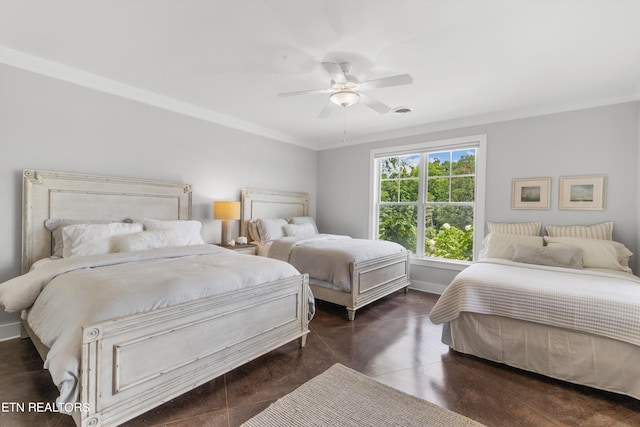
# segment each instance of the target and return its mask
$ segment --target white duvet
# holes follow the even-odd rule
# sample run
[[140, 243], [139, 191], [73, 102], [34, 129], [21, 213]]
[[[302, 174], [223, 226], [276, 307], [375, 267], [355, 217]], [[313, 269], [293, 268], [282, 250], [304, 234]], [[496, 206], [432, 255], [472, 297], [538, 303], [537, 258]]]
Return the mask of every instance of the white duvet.
[[405, 252], [405, 248], [396, 243], [386, 241], [359, 239], [353, 239], [348, 236], [325, 234], [314, 234], [314, 235], [286, 237], [272, 242], [268, 251], [268, 257], [288, 262], [297, 268], [300, 272], [309, 274], [310, 278], [333, 284], [339, 290], [345, 292], [351, 292], [351, 284], [350, 263], [371, 260], [382, 256]]
[[640, 346], [640, 279], [632, 274], [610, 270], [594, 269], [571, 269], [519, 263], [501, 259], [485, 259], [474, 264], [459, 273], [444, 291], [430, 314], [431, 320], [437, 324], [456, 319], [461, 312], [489, 314], [555, 326], [608, 337]]
[[289, 264], [266, 258], [243, 255], [211, 245], [199, 245], [148, 251], [77, 257], [51, 261], [32, 271], [0, 285], [0, 303], [9, 311], [23, 310], [29, 325], [45, 345], [51, 348], [44, 363], [61, 393], [57, 403], [75, 403], [78, 398], [78, 383], [81, 343], [81, 326], [126, 315], [144, 312], [255, 285], [298, 275], [298, 271]]

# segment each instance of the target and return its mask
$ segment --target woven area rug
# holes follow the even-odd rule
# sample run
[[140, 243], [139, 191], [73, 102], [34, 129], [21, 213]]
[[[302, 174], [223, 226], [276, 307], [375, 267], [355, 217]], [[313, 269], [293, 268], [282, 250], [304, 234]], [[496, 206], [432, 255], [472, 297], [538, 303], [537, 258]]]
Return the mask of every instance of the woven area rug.
[[420, 426], [453, 427], [468, 426], [479, 427], [483, 425], [468, 418], [380, 383], [356, 371], [336, 363], [326, 371], [275, 402], [266, 409], [242, 425], [246, 427], [258, 427], [285, 426], [290, 427], [305, 426], [358, 426]]

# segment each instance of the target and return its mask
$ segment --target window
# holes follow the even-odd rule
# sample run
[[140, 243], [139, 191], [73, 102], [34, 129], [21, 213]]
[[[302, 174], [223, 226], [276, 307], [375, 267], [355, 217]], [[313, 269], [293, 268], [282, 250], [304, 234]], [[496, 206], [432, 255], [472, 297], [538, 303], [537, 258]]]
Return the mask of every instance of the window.
[[486, 136], [478, 136], [384, 149], [372, 150], [372, 238], [397, 242], [412, 252], [418, 258], [441, 260], [472, 261], [482, 238], [484, 221], [484, 154]]

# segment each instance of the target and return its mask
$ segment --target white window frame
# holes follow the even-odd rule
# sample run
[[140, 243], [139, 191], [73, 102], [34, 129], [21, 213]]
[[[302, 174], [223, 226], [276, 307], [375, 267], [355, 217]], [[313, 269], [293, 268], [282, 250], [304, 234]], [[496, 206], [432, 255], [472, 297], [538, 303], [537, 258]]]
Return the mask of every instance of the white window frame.
[[[486, 165], [486, 134], [432, 141], [415, 144], [372, 149], [370, 153], [370, 168], [369, 231], [369, 239], [378, 239], [378, 218], [376, 206], [379, 199], [379, 176], [378, 163], [379, 158], [414, 154], [427, 151], [447, 151], [473, 147], [476, 148], [475, 206], [474, 221], [474, 240], [473, 259], [476, 259], [484, 237]], [[455, 270], [461, 270], [470, 265], [470, 261], [443, 259], [431, 257], [418, 257], [414, 254], [411, 258], [411, 264]], [[424, 246], [424, 225], [418, 224], [418, 245]], [[421, 167], [419, 190], [423, 198], [424, 175], [425, 171]], [[423, 213], [419, 212], [419, 216], [423, 216]], [[421, 206], [419, 211], [423, 211]]]

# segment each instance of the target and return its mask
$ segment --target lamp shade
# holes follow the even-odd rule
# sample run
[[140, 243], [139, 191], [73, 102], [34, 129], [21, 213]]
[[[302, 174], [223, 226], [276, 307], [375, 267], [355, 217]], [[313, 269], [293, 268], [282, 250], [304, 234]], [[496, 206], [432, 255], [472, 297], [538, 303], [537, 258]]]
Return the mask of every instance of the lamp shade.
[[239, 220], [241, 217], [240, 213], [241, 209], [241, 203], [233, 201], [216, 201], [213, 206], [214, 212], [214, 219], [221, 220]]

